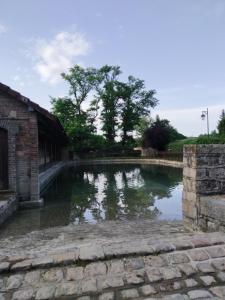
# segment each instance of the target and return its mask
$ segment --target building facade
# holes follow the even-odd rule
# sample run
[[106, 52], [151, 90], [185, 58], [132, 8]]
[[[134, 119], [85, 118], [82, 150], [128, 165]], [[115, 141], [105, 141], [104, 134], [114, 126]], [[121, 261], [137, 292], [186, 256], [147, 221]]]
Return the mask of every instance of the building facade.
[[14, 192], [19, 202], [25, 202], [29, 201], [38, 203], [40, 199], [39, 174], [53, 165], [62, 160], [67, 158], [67, 152], [68, 138], [63, 128], [58, 119], [46, 110], [27, 98], [5, 85], [0, 83], [0, 193], [7, 191]]

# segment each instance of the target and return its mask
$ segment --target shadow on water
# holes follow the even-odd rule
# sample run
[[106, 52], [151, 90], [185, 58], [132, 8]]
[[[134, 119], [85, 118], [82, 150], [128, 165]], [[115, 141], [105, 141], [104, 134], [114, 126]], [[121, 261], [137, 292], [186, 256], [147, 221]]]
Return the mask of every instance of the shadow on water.
[[92, 166], [79, 166], [75, 168], [70, 168], [65, 170], [55, 179], [44, 193], [45, 207], [38, 209], [20, 210], [4, 225], [0, 231], [0, 236], [23, 234], [34, 230], [56, 226], [61, 226], [71, 224], [78, 224], [86, 222], [93, 223], [106, 220], [125, 220], [148, 219], [162, 219], [167, 220], [182, 219], [181, 202], [182, 182], [182, 170], [177, 168], [148, 165], [96, 165]]

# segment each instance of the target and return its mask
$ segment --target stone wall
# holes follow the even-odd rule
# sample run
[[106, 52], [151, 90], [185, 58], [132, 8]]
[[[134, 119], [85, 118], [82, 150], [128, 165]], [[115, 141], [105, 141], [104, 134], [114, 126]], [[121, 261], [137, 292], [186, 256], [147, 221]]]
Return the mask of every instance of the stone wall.
[[[192, 229], [201, 229], [206, 230], [218, 228], [218, 224], [221, 224], [223, 218], [216, 213], [215, 212], [222, 210], [222, 215], [225, 214], [225, 157], [225, 145], [186, 145], [184, 148], [184, 158], [183, 162], [184, 166], [183, 171], [183, 208], [184, 222], [186, 226]], [[218, 210], [218, 204], [221, 209]], [[213, 206], [216, 209], [212, 209]], [[212, 225], [216, 223], [216, 226]]]

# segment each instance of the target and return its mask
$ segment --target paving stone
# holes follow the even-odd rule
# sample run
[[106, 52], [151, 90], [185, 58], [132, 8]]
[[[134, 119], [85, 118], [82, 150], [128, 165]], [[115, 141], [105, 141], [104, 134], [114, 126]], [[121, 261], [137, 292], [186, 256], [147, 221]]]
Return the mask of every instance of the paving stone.
[[159, 281], [163, 279], [163, 275], [162, 274], [159, 270], [158, 268], [152, 268], [150, 269], [146, 269], [146, 271], [147, 277], [150, 283], [153, 282], [155, 282]]
[[34, 259], [32, 262], [32, 267], [38, 268], [41, 267], [48, 267], [52, 266], [53, 262], [53, 258], [51, 257], [41, 257], [43, 258]]
[[190, 260], [186, 254], [184, 253], [172, 253], [174, 254], [169, 254], [167, 257], [169, 262], [172, 264], [177, 264], [188, 263]]
[[37, 291], [35, 299], [38, 300], [45, 300], [53, 298], [55, 293], [55, 288], [56, 290], [55, 286], [46, 286], [39, 288]]
[[225, 271], [225, 259], [216, 259], [212, 261], [212, 265], [217, 269], [221, 271]]
[[209, 286], [215, 283], [216, 283], [216, 281], [213, 276], [201, 276], [200, 278], [203, 283], [205, 286]]
[[124, 262], [121, 260], [117, 260], [113, 261], [107, 262], [108, 273], [121, 274], [125, 271], [124, 266]]
[[176, 248], [173, 244], [169, 243], [165, 243], [161, 242], [153, 245], [151, 245], [155, 253], [162, 253], [174, 251], [176, 250]]
[[1, 273], [5, 272], [9, 270], [10, 264], [9, 262], [1, 262], [0, 265], [0, 273]]
[[211, 262], [200, 262], [202, 263], [198, 263], [197, 266], [198, 270], [203, 273], [211, 273], [215, 272], [215, 270], [212, 265]]
[[59, 269], [51, 269], [45, 272], [42, 276], [45, 281], [55, 282], [59, 282], [62, 281], [63, 277], [63, 273], [61, 269], [57, 268]]
[[174, 247], [175, 245], [176, 250], [185, 250], [193, 248], [193, 244], [189, 241], [179, 240], [177, 240], [173, 242]]
[[222, 272], [222, 271], [216, 274], [216, 275], [219, 280], [223, 282], [225, 282], [225, 272]]
[[121, 295], [122, 299], [134, 299], [138, 298], [139, 295], [137, 289], [127, 289], [129, 290], [125, 290], [121, 291]]
[[56, 299], [58, 297], [64, 296], [68, 296], [75, 295], [75, 296], [80, 294], [80, 283], [78, 282], [64, 282], [59, 284], [58, 283], [55, 294]]
[[182, 277], [181, 272], [174, 268], [160, 268], [160, 272], [162, 273], [164, 281], [165, 280], [169, 280], [178, 278]]
[[225, 286], [220, 286], [216, 287], [210, 288], [210, 291], [215, 295], [223, 299], [224, 299], [225, 295]]
[[31, 259], [27, 260], [26, 260], [19, 262], [16, 263], [11, 266], [11, 270], [14, 271], [18, 271], [25, 270], [29, 269], [32, 265], [33, 260]]
[[23, 275], [19, 274], [15, 275], [11, 275], [8, 279], [6, 285], [6, 290], [15, 289], [20, 287], [22, 283], [23, 279]]
[[213, 246], [215, 247], [210, 247], [205, 249], [209, 255], [213, 258], [225, 257], [225, 251], [222, 247], [218, 246]]
[[188, 288], [190, 288], [194, 287], [198, 285], [197, 281], [195, 279], [189, 278], [191, 279], [187, 279], [183, 282], [185, 282], [185, 286]]
[[23, 261], [28, 259], [29, 258], [25, 255], [12, 255], [14, 256], [9, 256], [7, 260], [11, 263], [14, 263]]
[[189, 264], [182, 264], [178, 266], [179, 270], [183, 273], [188, 276], [193, 275], [197, 273], [197, 271], [194, 267]]
[[80, 247], [80, 251], [79, 256], [80, 259], [83, 260], [91, 261], [100, 259], [104, 258], [104, 253], [102, 247], [98, 245], [90, 244], [92, 245], [84, 245]]
[[28, 300], [32, 299], [32, 298], [34, 294], [34, 290], [30, 288], [29, 288], [25, 290], [20, 290], [16, 291], [13, 295], [12, 300]]
[[33, 286], [37, 286], [39, 284], [40, 278], [41, 273], [40, 270], [34, 270], [36, 271], [31, 271], [25, 274], [24, 281], [29, 284]]
[[189, 250], [188, 253], [192, 260], [197, 261], [202, 261], [207, 260], [209, 259], [209, 255], [206, 253], [207, 252], [201, 249], [192, 249], [194, 250]]
[[85, 279], [81, 281], [81, 287], [82, 293], [86, 293], [95, 292], [97, 291], [97, 283], [95, 278], [90, 278], [92, 279]]
[[78, 259], [79, 255], [79, 249], [76, 250], [72, 252], [68, 252], [56, 254], [52, 255], [53, 260], [54, 264], [67, 264], [75, 262]]
[[108, 275], [106, 276], [98, 276], [97, 279], [97, 286], [99, 291], [109, 288], [113, 288], [125, 286], [124, 285], [123, 277], [121, 275], [117, 275], [111, 276], [113, 275]]
[[208, 291], [203, 289], [198, 289], [200, 290], [194, 290], [190, 291], [187, 293], [190, 299], [195, 299], [204, 298], [202, 299], [208, 298], [212, 298], [212, 294]]
[[142, 294], [142, 295], [147, 296], [152, 295], [157, 293], [156, 289], [152, 286], [150, 285], [145, 285], [141, 287], [140, 290]]
[[131, 271], [134, 270], [143, 269], [144, 267], [144, 259], [141, 257], [137, 258], [127, 259], [125, 262], [126, 268], [129, 272], [130, 269]]
[[80, 280], [84, 278], [84, 268], [82, 267], [67, 267], [66, 270], [66, 279], [67, 281], [71, 281]]
[[211, 245], [211, 241], [207, 238], [193, 238], [195, 239], [191, 239], [191, 242], [195, 248], [206, 247]]
[[101, 300], [114, 300], [115, 294], [114, 296], [114, 292], [107, 292], [109, 293], [105, 293], [101, 295], [100, 295], [98, 299]]
[[140, 274], [136, 273], [128, 273], [127, 275], [126, 273], [126, 278], [127, 284], [139, 284], [144, 282], [144, 280]]
[[98, 275], [105, 275], [106, 273], [106, 264], [102, 262], [97, 262], [99, 263], [92, 263], [86, 266], [86, 268], [84, 270], [84, 274], [85, 278], [88, 277], [92, 277]]
[[165, 297], [162, 298], [165, 300], [185, 300], [189, 298], [185, 295], [179, 294], [175, 294], [173, 295], [169, 295]]
[[144, 259], [144, 261], [146, 266], [159, 267], [163, 267], [168, 265], [168, 264], [165, 258], [163, 257], [165, 256], [146, 256]]

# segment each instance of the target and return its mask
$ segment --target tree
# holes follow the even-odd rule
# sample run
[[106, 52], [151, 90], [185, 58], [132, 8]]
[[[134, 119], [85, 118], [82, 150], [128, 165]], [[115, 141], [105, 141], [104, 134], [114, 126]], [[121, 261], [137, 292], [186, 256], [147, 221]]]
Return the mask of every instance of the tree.
[[159, 116], [157, 116], [155, 121], [152, 123], [151, 127], [147, 129], [144, 133], [143, 140], [143, 144], [142, 144], [144, 148], [148, 148], [150, 147], [159, 151], [163, 151], [167, 149], [166, 148], [170, 141], [169, 121], [165, 119], [164, 120], [160, 120]]
[[221, 113], [219, 122], [217, 127], [219, 132], [219, 135], [225, 135], [225, 110], [222, 110], [222, 113]]
[[89, 94], [92, 90], [94, 90], [99, 83], [99, 74], [97, 70], [93, 68], [89, 68], [85, 69], [81, 67], [76, 65], [75, 67], [71, 68], [67, 74], [63, 73], [62, 75], [63, 79], [69, 83], [69, 92], [67, 97], [55, 98], [51, 98], [52, 108], [53, 113], [58, 117], [65, 129], [68, 135], [75, 150], [79, 152], [85, 149], [90, 149], [92, 142], [94, 139], [92, 136], [96, 130], [94, 123], [93, 117], [87, 109], [86, 111], [82, 108], [82, 104], [86, 101]]
[[138, 124], [136, 124], [134, 128], [137, 140], [140, 141], [140, 140], [143, 136], [144, 133], [146, 129], [150, 127], [150, 126], [153, 121], [153, 119], [149, 117], [141, 117]]
[[[121, 73], [120, 66], [110, 66], [106, 65], [99, 69], [99, 76], [101, 84], [97, 88], [97, 96], [94, 103], [98, 102], [97, 103], [101, 102], [102, 106], [101, 117], [101, 121], [103, 122], [102, 129], [107, 140], [111, 144], [115, 143], [116, 131], [118, 124], [118, 116], [119, 112], [118, 108], [120, 96], [119, 98], [119, 90], [118, 77]], [[93, 105], [93, 101], [92, 104]]]
[[99, 74], [97, 69], [93, 68], [87, 68], [85, 69], [77, 65], [74, 66], [74, 67], [70, 69], [68, 73], [62, 73], [62, 75], [63, 79], [69, 83], [69, 94], [76, 108], [78, 114], [79, 116], [82, 112], [82, 104], [87, 98], [87, 97], [91, 90], [93, 90], [99, 83], [100, 78], [99, 78], [98, 74]]
[[156, 92], [153, 90], [146, 91], [144, 81], [133, 77], [129, 75], [127, 83], [119, 83], [119, 91], [120, 97], [122, 101], [121, 106], [121, 123], [120, 127], [122, 131], [122, 144], [125, 145], [129, 139], [129, 134], [132, 134], [135, 129], [135, 126], [139, 124], [140, 120], [145, 116], [148, 116], [150, 112], [150, 108], [155, 107], [158, 101], [154, 96]]
[[171, 125], [170, 124], [169, 120], [165, 119], [160, 119], [157, 115], [156, 119], [151, 125], [148, 129], [146, 129], [143, 135], [142, 145], [145, 149], [150, 147], [160, 151], [162, 151], [166, 150], [167, 146], [169, 143], [177, 140], [186, 138], [185, 136], [181, 134]]

